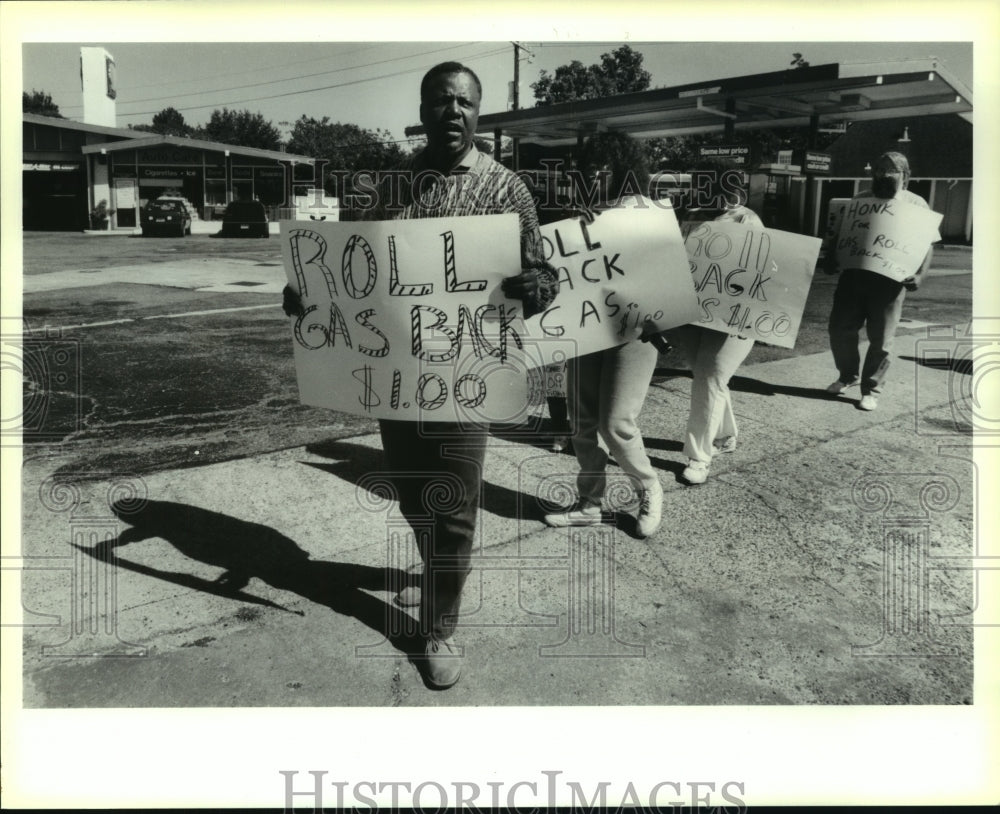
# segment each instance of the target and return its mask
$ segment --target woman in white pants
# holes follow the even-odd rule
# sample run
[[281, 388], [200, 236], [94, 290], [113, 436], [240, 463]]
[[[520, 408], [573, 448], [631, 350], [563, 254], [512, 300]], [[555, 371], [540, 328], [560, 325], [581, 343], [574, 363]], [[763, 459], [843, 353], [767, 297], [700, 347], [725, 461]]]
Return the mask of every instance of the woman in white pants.
[[[732, 335], [697, 325], [687, 325], [678, 334], [686, 349], [693, 376], [690, 410], [685, 436], [684, 453], [689, 460], [681, 476], [690, 484], [700, 484], [706, 481], [712, 459], [717, 454], [735, 451], [738, 431], [728, 385], [730, 379], [749, 354], [755, 342], [751, 339]], [[738, 206], [725, 212], [715, 220], [727, 220], [763, 228], [760, 218], [751, 210], [743, 206]]]
[[[598, 525], [603, 522], [602, 506], [607, 484], [606, 470], [610, 454], [633, 482], [639, 501], [635, 533], [643, 538], [653, 535], [661, 523], [663, 492], [658, 476], [646, 452], [638, 420], [658, 360], [658, 352], [655, 346], [637, 337], [614, 347], [569, 359], [567, 380], [569, 412], [573, 429], [572, 443], [580, 470], [577, 477], [578, 500], [571, 506], [544, 516], [547, 525], [557, 527]], [[594, 213], [613, 207], [649, 207], [652, 202], [627, 190], [648, 190], [648, 175], [640, 146], [624, 133], [607, 133], [590, 137], [579, 160], [584, 174], [592, 176], [600, 193], [596, 204], [591, 202], [586, 216], [592, 221]]]

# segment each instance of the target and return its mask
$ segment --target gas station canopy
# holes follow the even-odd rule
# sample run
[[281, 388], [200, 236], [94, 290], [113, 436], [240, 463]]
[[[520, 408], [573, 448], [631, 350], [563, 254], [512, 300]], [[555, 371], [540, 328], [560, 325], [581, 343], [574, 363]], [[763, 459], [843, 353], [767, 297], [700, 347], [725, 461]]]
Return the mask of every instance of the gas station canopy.
[[[824, 127], [838, 122], [955, 113], [972, 118], [972, 91], [932, 59], [894, 62], [829, 64], [755, 75], [727, 78], [615, 96], [480, 115], [479, 135], [502, 135], [549, 146], [572, 145], [594, 132], [617, 131], [644, 138], [718, 132], [731, 135], [738, 130], [798, 126]], [[424, 135], [423, 125], [405, 128], [406, 136]]]

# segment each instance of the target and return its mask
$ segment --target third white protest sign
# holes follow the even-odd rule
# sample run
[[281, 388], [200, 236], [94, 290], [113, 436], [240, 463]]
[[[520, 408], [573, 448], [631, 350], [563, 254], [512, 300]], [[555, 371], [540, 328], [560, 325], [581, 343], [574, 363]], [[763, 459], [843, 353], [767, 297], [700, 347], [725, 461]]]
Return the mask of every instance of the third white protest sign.
[[694, 322], [705, 327], [787, 348], [794, 346], [821, 244], [821, 239], [770, 229], [763, 229], [733, 222], [710, 221], [684, 224], [683, 229], [691, 274], [700, 304], [700, 315]]

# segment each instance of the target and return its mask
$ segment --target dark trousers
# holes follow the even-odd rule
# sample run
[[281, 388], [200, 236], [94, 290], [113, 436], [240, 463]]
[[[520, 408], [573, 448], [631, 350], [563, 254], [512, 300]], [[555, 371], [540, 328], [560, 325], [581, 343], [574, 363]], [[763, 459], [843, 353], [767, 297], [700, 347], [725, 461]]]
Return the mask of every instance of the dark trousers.
[[551, 424], [553, 433], [557, 435], [570, 435], [572, 431], [568, 416], [567, 398], [564, 396], [548, 396], [547, 402]]
[[461, 594], [470, 569], [470, 559], [476, 529], [482, 482], [482, 468], [488, 434], [487, 428], [466, 425], [379, 420], [387, 473], [396, 487], [401, 512], [413, 530], [424, 567], [421, 583], [420, 624], [423, 635], [441, 639], [452, 636], [460, 607]]
[[[896, 329], [899, 322], [906, 291], [903, 285], [883, 275], [861, 269], [845, 269], [841, 274], [835, 294], [829, 322], [829, 337], [835, 363], [843, 383], [853, 383], [860, 377], [861, 394], [879, 394], [890, 363], [890, 354]], [[862, 326], [866, 328], [869, 345], [862, 368], [859, 347], [859, 333]]]

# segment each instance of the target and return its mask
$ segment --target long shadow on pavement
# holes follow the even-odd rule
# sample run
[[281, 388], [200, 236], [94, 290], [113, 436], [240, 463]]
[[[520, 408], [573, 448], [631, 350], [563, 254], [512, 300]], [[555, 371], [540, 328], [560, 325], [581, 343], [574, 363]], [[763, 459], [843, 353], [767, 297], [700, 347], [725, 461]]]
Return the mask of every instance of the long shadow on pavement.
[[[314, 455], [335, 459], [336, 463], [324, 464], [306, 462], [309, 466], [334, 475], [356, 486], [366, 474], [383, 469], [383, 456], [380, 450], [346, 441], [328, 441], [307, 446], [306, 451]], [[481, 508], [499, 516], [511, 519], [534, 519], [541, 520], [544, 513], [535, 500], [528, 500], [519, 492], [488, 481], [484, 477]], [[489, 456], [484, 467], [489, 469]]]
[[[827, 393], [824, 388], [814, 388], [775, 384], [743, 376], [734, 375], [729, 381], [729, 389], [734, 392], [741, 392], [767, 396], [784, 395], [800, 398], [828, 401], [834, 401], [839, 400], [837, 396]], [[673, 378], [691, 378], [691, 371], [683, 369], [656, 368], [656, 377]]]
[[[113, 504], [112, 511], [131, 527], [114, 539], [92, 548], [76, 547], [95, 558], [114, 562], [118, 567], [202, 592], [280, 609], [289, 610], [268, 600], [252, 596], [243, 590], [254, 576], [277, 589], [289, 591], [343, 615], [352, 617], [384, 636], [400, 652], [410, 657], [423, 653], [415, 619], [399, 609], [364, 591], [398, 591], [413, 579], [403, 570], [341, 562], [315, 561], [292, 540], [269, 527], [189, 505], [162, 501], [146, 501], [139, 507], [127, 502]], [[214, 582], [192, 575], [166, 571], [126, 560], [117, 554], [122, 547], [152, 538], [160, 538], [191, 559], [226, 570]]]

